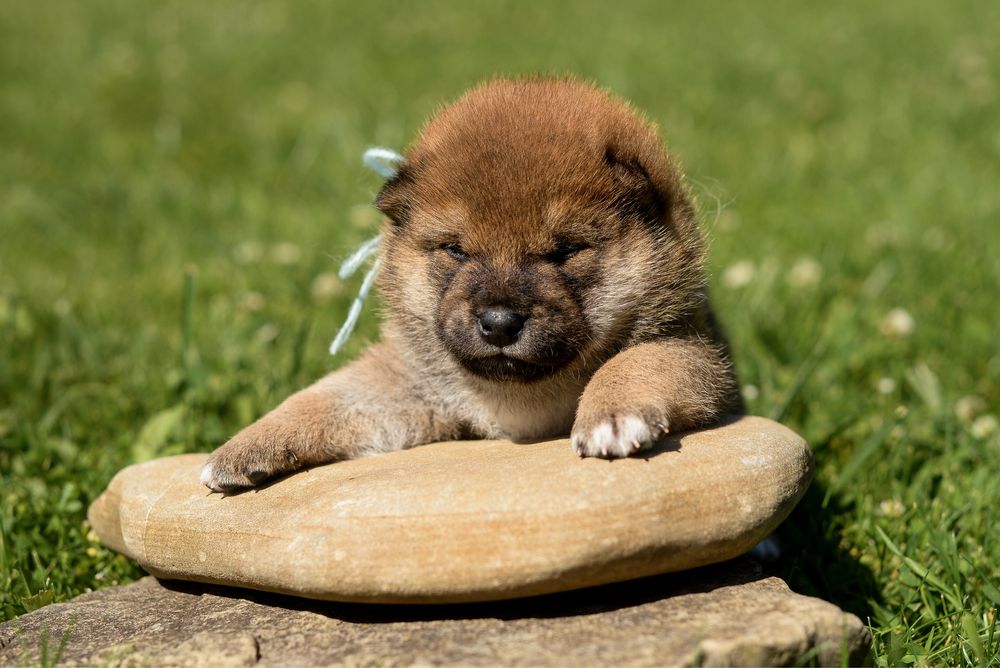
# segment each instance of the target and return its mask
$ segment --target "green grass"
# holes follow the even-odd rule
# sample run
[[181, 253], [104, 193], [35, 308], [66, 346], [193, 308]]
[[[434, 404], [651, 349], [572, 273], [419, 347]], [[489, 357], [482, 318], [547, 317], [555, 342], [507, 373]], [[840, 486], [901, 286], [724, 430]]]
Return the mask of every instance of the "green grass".
[[[870, 621], [878, 664], [999, 664], [1000, 475], [998, 291], [1000, 244], [1000, 5], [993, 3], [562, 3], [341, 3], [56, 1], [0, 4], [0, 615], [6, 619], [88, 590], [140, 577], [137, 566], [99, 546], [85, 522], [85, 508], [120, 467], [180, 451], [208, 451], [292, 391], [339, 363], [324, 353], [357, 283], [338, 287], [328, 276], [378, 221], [367, 205], [380, 182], [359, 165], [359, 153], [370, 143], [402, 147], [439, 104], [492, 73], [571, 72], [597, 81], [631, 100], [660, 123], [695, 184], [712, 244], [715, 299], [729, 330], [752, 411], [785, 421], [815, 445], [817, 481], [780, 534], [787, 550], [775, 568], [798, 590], [834, 601]], [[345, 357], [353, 356], [378, 330], [370, 308]]]

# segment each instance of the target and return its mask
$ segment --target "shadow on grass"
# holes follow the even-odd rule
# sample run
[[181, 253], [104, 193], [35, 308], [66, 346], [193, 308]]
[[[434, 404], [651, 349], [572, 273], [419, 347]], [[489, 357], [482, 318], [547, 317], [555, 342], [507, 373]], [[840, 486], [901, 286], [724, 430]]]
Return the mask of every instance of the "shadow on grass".
[[829, 495], [826, 486], [814, 481], [799, 504], [776, 533], [781, 545], [781, 557], [765, 566], [765, 573], [783, 578], [796, 593], [822, 598], [856, 615], [868, 625], [873, 614], [872, 602], [879, 602], [880, 592], [874, 574], [842, 545], [838, 527], [833, 520], [833, 509], [841, 507], [846, 503], [836, 493]]

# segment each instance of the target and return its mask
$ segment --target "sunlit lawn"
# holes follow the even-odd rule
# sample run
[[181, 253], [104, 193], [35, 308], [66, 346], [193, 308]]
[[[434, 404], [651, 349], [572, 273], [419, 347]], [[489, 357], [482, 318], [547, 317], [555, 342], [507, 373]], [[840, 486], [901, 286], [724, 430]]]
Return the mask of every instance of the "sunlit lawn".
[[86, 507], [118, 469], [130, 463], [173, 453], [209, 450], [293, 390], [349, 358], [377, 333], [377, 311], [370, 307], [345, 356], [331, 360], [325, 352], [358, 282], [343, 285], [333, 276], [339, 260], [373, 231], [378, 216], [367, 206], [380, 181], [360, 166], [359, 154], [370, 143], [402, 148], [439, 104], [493, 73], [574, 72], [627, 97], [661, 125], [670, 147], [685, 163], [712, 245], [714, 295], [733, 342], [751, 410], [780, 419], [807, 437], [818, 455], [818, 480], [781, 534], [785, 557], [774, 567], [796, 590], [825, 597], [871, 622], [878, 663], [998, 663], [1000, 474], [998, 293], [1000, 289], [1000, 5], [993, 3], [533, 3], [354, 3], [65, 1], [0, 4], [0, 611], [5, 619], [91, 589], [140, 577], [140, 569], [97, 544], [84, 521]]

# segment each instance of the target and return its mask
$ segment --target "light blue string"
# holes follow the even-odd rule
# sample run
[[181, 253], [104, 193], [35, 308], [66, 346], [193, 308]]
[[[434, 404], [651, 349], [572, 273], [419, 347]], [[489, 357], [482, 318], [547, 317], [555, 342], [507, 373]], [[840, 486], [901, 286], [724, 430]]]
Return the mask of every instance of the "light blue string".
[[338, 272], [338, 276], [341, 280], [345, 280], [355, 273], [362, 264], [373, 255], [376, 254], [381, 240], [381, 235], [379, 234], [365, 242], [350, 256], [343, 262]]
[[374, 283], [380, 263], [380, 259], [376, 259], [371, 268], [366, 274], [358, 293], [351, 305], [347, 317], [330, 346], [329, 351], [332, 356], [338, 354], [352, 333], [359, 319], [363, 304], [369, 293]]
[[400, 154], [390, 149], [379, 147], [371, 147], [365, 151], [362, 157], [363, 162], [368, 168], [386, 178], [393, 178], [398, 172], [398, 166], [404, 161], [404, 157]]
[[[346, 318], [337, 333], [329, 348], [329, 354], [334, 355], [339, 353], [351, 335], [359, 319], [363, 305], [375, 281], [381, 262], [380, 258], [376, 258], [363, 280], [361, 287], [351, 305]], [[393, 178], [398, 172], [398, 166], [405, 160], [402, 155], [390, 149], [379, 147], [372, 147], [363, 152], [362, 161], [366, 166], [385, 178]], [[343, 262], [338, 272], [338, 277], [344, 281], [351, 276], [370, 258], [376, 255], [381, 241], [381, 233], [365, 242]]]

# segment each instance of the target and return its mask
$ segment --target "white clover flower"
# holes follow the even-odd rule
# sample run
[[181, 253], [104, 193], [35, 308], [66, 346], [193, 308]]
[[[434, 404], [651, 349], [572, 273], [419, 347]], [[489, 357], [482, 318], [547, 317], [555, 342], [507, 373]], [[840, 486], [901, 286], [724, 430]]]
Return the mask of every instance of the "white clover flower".
[[260, 343], [268, 343], [276, 339], [280, 332], [280, 328], [274, 323], [267, 323], [258, 329], [256, 333], [256, 337]]
[[897, 499], [888, 499], [880, 502], [879, 507], [879, 514], [888, 517], [894, 517], [898, 518], [904, 514], [906, 509], [904, 504]]
[[343, 283], [339, 278], [336, 272], [325, 272], [317, 275], [312, 282], [311, 287], [311, 294], [314, 299], [319, 300], [325, 300], [342, 292], [343, 290]]
[[967, 423], [971, 422], [975, 416], [987, 409], [986, 401], [980, 397], [973, 395], [967, 395], [958, 399], [955, 405], [955, 413], [960, 420]]
[[756, 268], [752, 261], [746, 260], [742, 260], [726, 268], [723, 272], [721, 278], [722, 284], [729, 288], [736, 289], [742, 288], [751, 283], [754, 278], [756, 272]]
[[789, 271], [786, 277], [787, 284], [797, 287], [804, 287], [816, 284], [820, 281], [822, 274], [822, 266], [815, 258], [809, 257], [802, 257], [796, 261]]
[[301, 113], [307, 109], [312, 99], [312, 92], [309, 86], [305, 83], [301, 81], [292, 81], [285, 85], [278, 94], [279, 103], [287, 110], [294, 113]]
[[56, 315], [63, 317], [68, 316], [72, 311], [72, 304], [67, 298], [58, 298], [53, 305], [53, 310]]
[[264, 250], [262, 244], [256, 241], [244, 241], [237, 245], [233, 251], [233, 257], [239, 264], [250, 264], [258, 262], [262, 258]]
[[890, 377], [883, 377], [878, 380], [876, 386], [877, 390], [880, 394], [887, 395], [892, 393], [896, 388], [896, 383], [894, 379]]
[[271, 247], [271, 257], [274, 262], [281, 265], [290, 265], [295, 264], [301, 259], [302, 253], [300, 248], [296, 245], [290, 242], [280, 242]]
[[988, 414], [976, 418], [971, 424], [970, 431], [975, 438], [982, 440], [995, 433], [1000, 425], [996, 416]]
[[266, 298], [260, 292], [250, 291], [243, 295], [239, 307], [246, 311], [255, 312], [263, 309], [266, 304]]
[[888, 312], [882, 320], [880, 326], [880, 331], [885, 335], [898, 338], [904, 338], [910, 336], [915, 329], [915, 320], [904, 308], [894, 308]]
[[759, 389], [756, 385], [750, 384], [742, 386], [741, 390], [743, 398], [748, 401], [753, 401], [759, 397]]

